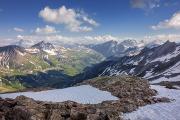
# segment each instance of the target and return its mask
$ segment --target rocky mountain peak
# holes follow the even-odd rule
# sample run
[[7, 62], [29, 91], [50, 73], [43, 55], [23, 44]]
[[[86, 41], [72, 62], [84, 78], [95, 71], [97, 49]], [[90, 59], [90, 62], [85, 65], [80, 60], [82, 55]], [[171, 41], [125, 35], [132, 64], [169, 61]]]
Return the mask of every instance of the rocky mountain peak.
[[139, 43], [135, 40], [131, 39], [128, 39], [123, 41], [119, 44], [129, 47], [135, 46]]
[[55, 49], [54, 45], [48, 42], [46, 42], [42, 41], [32, 46], [32, 48], [35, 48], [41, 50], [50, 50]]

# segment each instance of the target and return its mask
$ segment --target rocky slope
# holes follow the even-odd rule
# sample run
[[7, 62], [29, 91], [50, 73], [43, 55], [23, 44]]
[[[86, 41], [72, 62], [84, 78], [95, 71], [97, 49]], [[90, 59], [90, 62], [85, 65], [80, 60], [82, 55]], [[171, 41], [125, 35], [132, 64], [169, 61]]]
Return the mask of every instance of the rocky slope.
[[101, 77], [93, 79], [81, 84], [88, 84], [110, 92], [121, 99], [114, 101], [107, 101], [97, 104], [80, 104], [70, 101], [63, 102], [59, 103], [55, 103], [36, 101], [30, 98], [22, 96], [18, 97], [15, 99], [0, 99], [0, 115], [1, 119], [12, 120], [10, 119], [19, 120], [56, 120], [120, 120], [122, 113], [129, 112], [136, 110], [139, 106], [143, 106], [147, 104], [151, 104], [161, 102], [167, 102], [170, 100], [166, 98], [156, 98], [152, 96], [156, 94], [156, 91], [151, 89], [148, 82], [138, 78], [125, 76], [123, 77]]
[[43, 69], [44, 66], [48, 67], [47, 62], [43, 60], [42, 56], [39, 56], [31, 53], [26, 49], [22, 47], [14, 45], [10, 45], [8, 46], [0, 47], [0, 63], [1, 69], [4, 69], [0, 72], [4, 73], [8, 72], [8, 70], [13, 73], [13, 71], [16, 72], [20, 72], [29, 73], [35, 69], [39, 70]]
[[15, 65], [20, 65], [18, 62], [18, 60], [23, 60], [23, 55], [24, 57], [27, 53], [23, 47], [20, 47], [15, 45], [12, 45], [8, 46], [0, 47], [0, 65], [1, 67], [5, 67], [7, 68], [11, 67]]

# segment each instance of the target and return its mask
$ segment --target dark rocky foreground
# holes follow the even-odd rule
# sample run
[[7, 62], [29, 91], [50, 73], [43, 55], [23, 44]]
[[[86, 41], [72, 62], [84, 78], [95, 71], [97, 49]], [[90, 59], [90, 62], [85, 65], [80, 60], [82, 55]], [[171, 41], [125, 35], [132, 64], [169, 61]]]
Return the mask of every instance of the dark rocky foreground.
[[100, 77], [89, 80], [80, 84], [89, 84], [102, 90], [105, 90], [110, 92], [114, 95], [120, 98], [119, 100], [115, 101], [106, 101], [102, 103], [93, 105], [87, 104], [81, 104], [70, 101], [55, 103], [48, 102], [36, 101], [30, 98], [24, 96], [20, 96], [15, 99], [0, 99], [0, 120], [121, 120], [122, 113], [129, 112], [136, 110], [139, 106], [143, 106], [147, 104], [151, 104], [161, 102], [167, 102], [170, 100], [166, 98], [158, 98], [152, 97], [158, 93], [150, 88], [148, 81], [139, 78], [126, 76], [118, 77]]

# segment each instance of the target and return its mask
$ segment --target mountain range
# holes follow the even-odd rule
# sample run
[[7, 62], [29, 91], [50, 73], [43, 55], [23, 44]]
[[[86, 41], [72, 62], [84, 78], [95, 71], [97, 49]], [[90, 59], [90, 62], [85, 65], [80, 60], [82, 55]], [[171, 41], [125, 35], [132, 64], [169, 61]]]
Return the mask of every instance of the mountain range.
[[146, 44], [142, 41], [130, 40], [126, 40], [121, 42], [114, 41], [110, 41], [103, 43], [99, 44], [83, 45], [77, 44], [68, 46], [68, 45], [55, 46], [51, 43], [42, 41], [33, 45], [29, 47], [25, 47], [16, 45], [12, 45], [0, 47], [0, 77], [2, 80], [4, 88], [11, 88], [15, 89], [37, 87], [54, 87], [58, 88], [63, 87], [67, 87], [87, 79], [92, 78], [99, 76], [105, 76], [130, 75], [135, 76], [142, 77], [149, 80], [153, 83], [157, 83], [165, 80], [170, 81], [178, 81], [180, 73], [179, 69], [180, 63], [179, 64], [180, 56], [180, 44], [173, 42], [168, 41], [160, 45], [155, 43]]
[[177, 43], [168, 41], [163, 44], [156, 47], [146, 47], [141, 50], [139, 54], [131, 56], [124, 56], [119, 58], [108, 60], [106, 60], [92, 67], [87, 68], [83, 74], [79, 75], [80, 76], [78, 79], [82, 76], [84, 77], [81, 79], [87, 79], [99, 76], [106, 76], [123, 75], [123, 74], [136, 76], [141, 77], [142, 77], [149, 80], [153, 83], [157, 83], [163, 81], [178, 81], [180, 73], [179, 69], [180, 65], [180, 45]]
[[100, 44], [91, 45], [87, 45], [87, 47], [92, 49], [102, 54], [106, 57], [108, 58], [109, 57], [113, 57], [111, 56], [115, 57], [130, 56], [134, 55], [139, 53], [139, 52], [144, 46], [144, 44], [142, 44], [139, 42], [135, 40], [133, 40], [127, 39], [129, 40], [125, 40], [119, 43], [116, 41], [110, 41]]
[[[66, 48], [62, 46], [54, 46], [53, 44], [46, 42], [42, 41], [38, 43], [27, 48], [25, 48], [21, 46], [16, 45], [12, 45], [1, 47], [0, 48], [0, 78], [2, 79], [3, 85], [6, 88], [10, 88], [13, 86], [12, 90], [13, 89], [14, 91], [14, 86], [18, 89], [24, 87], [29, 87], [50, 86], [62, 86], [66, 83], [64, 82], [69, 82], [67, 79], [81, 72], [85, 67], [90, 66], [94, 64], [96, 64], [104, 60], [104, 56], [99, 53], [93, 50], [84, 47]], [[60, 83], [58, 84], [55, 83]]]

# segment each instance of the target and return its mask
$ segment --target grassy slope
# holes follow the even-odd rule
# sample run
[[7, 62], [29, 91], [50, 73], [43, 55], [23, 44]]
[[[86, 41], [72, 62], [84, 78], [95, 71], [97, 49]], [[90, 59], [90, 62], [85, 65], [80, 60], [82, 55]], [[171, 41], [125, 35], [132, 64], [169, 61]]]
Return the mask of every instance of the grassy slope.
[[24, 87], [20, 82], [16, 81], [9, 81], [3, 78], [0, 78], [2, 81], [0, 83], [0, 93], [9, 92], [15, 91], [18, 90], [24, 89]]
[[67, 74], [73, 76], [81, 72], [82, 72], [85, 67], [90, 66], [93, 64], [95, 64], [103, 60], [103, 56], [102, 55], [95, 52], [88, 52], [84, 50], [77, 51], [73, 50], [70, 50], [63, 55], [67, 57], [67, 58], [61, 61], [65, 61], [64, 62], [60, 64], [60, 65]]
[[0, 93], [11, 92], [12, 92], [17, 90], [9, 86], [0, 86]]
[[[6, 76], [13, 76], [20, 75], [33, 74], [38, 73], [36, 72], [41, 71], [54, 70], [52, 69], [59, 70], [63, 70], [65, 74], [70, 75], [68, 76], [73, 76], [83, 71], [84, 68], [93, 64], [95, 64], [103, 60], [103, 56], [95, 52], [88, 52], [84, 50], [76, 51], [78, 50], [69, 50], [64, 53], [60, 55], [65, 56], [67, 56], [66, 57], [59, 60], [56, 56], [48, 55], [50, 62], [51, 60], [52, 65], [50, 65], [46, 62], [43, 59], [41, 55], [26, 55], [22, 61], [22, 64], [24, 64], [15, 68], [7, 69], [0, 68], [0, 75], [1, 77]], [[16, 80], [12, 82], [6, 82], [9, 80], [5, 80], [3, 83], [3, 86], [0, 86], [0, 92], [16, 91], [17, 90], [22, 89], [24, 88], [22, 84], [21, 84], [17, 81]], [[44, 55], [45, 55], [45, 53], [41, 53]]]

